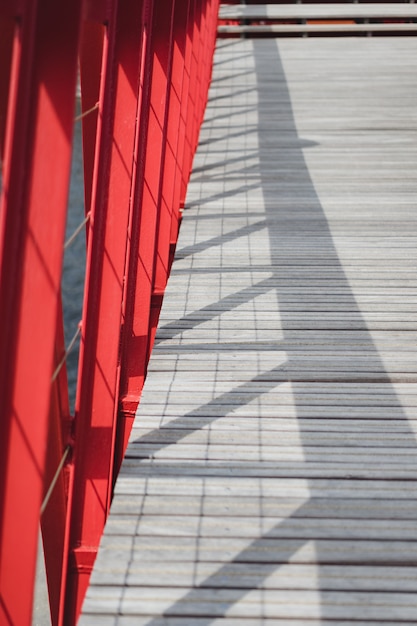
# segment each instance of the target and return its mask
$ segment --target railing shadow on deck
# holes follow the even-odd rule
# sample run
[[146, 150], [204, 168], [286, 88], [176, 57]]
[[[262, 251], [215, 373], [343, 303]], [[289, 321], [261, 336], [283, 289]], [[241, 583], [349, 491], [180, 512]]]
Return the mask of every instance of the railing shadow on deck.
[[[362, 455], [362, 468], [339, 465], [332, 460], [332, 447], [346, 448], [350, 445], [347, 431], [323, 433], [322, 447], [329, 446], [319, 461], [332, 463], [331, 478], [345, 480], [353, 490], [355, 485], [360, 489], [367, 479], [379, 480], [380, 488], [376, 496], [368, 501], [369, 518], [376, 522], [376, 529], [367, 548], [361, 544], [361, 515], [355, 516], [355, 498], [350, 499], [349, 535], [358, 541], [341, 557], [346, 564], [361, 565], [366, 559], [380, 573], [398, 563], [397, 547], [401, 548], [403, 563], [414, 565], [417, 557], [416, 546], [410, 542], [400, 546], [394, 534], [387, 551], [378, 553], [380, 539], [387, 538], [377, 532], [378, 521], [386, 519], [382, 504], [395, 485], [384, 481], [380, 469], [392, 466], [395, 480], [408, 479], [417, 459], [417, 449], [415, 437], [357, 303], [337, 252], [328, 223], [310, 175], [303, 151], [307, 143], [298, 136], [284, 70], [275, 41], [253, 42], [259, 100], [259, 181], [244, 186], [249, 189], [261, 185], [266, 215], [249, 228], [224, 234], [225, 242], [265, 227], [268, 229], [271, 252], [271, 277], [255, 283], [256, 295], [275, 291], [278, 310], [293, 279], [298, 282], [297, 296], [293, 291], [293, 299], [304, 303], [303, 292], [322, 310], [333, 310], [333, 293], [344, 293], [344, 311], [355, 315], [358, 328], [363, 330], [360, 340], [355, 346], [348, 333], [329, 327], [303, 333], [303, 338], [309, 346], [320, 347], [326, 362], [325, 370], [333, 375], [316, 373], [320, 383], [350, 384], [352, 389], [363, 380], [360, 376], [347, 376], [339, 366], [344, 355], [351, 360], [356, 351], [358, 371], [364, 363], [361, 358], [364, 354], [372, 360], [372, 371], [366, 379], [366, 383], [385, 383], [384, 405], [391, 407], [391, 419], [402, 421], [401, 433], [409, 438], [407, 448], [397, 448], [394, 459], [386, 459], [384, 447], [373, 447], [369, 442], [379, 434], [375, 410], [381, 403], [381, 397], [372, 393], [359, 394], [352, 400], [353, 414], [367, 420], [366, 437], [369, 455]], [[321, 619], [334, 619], [334, 614], [327, 604], [329, 576], [321, 570], [335, 561], [332, 555], [340, 538], [330, 522], [336, 517], [340, 501], [326, 502], [317, 497], [313, 480], [310, 485], [311, 497], [288, 517], [251, 543], [231, 560], [169, 607], [163, 614], [188, 624], [185, 608], [205, 600], [213, 602], [215, 617], [196, 614], [192, 623], [207, 626], [219, 617], [225, 617], [233, 605], [252, 589], [262, 589], [267, 578], [275, 571], [290, 561], [295, 553], [310, 540], [298, 520], [321, 519], [314, 544], [317, 556], [319, 590], [321, 598]], [[236, 392], [244, 392], [245, 404], [261, 397], [282, 382], [293, 382], [293, 394], [304, 458], [300, 466], [300, 475], [305, 467], [307, 477], [313, 475], [317, 458], [311, 438], [311, 414], [296, 383], [305, 380], [306, 371], [288, 350], [286, 362], [260, 374], [179, 418], [169, 421], [169, 428], [190, 426], [191, 418], [198, 418], [198, 429], [207, 426], [225, 415], [224, 406], [235, 401]], [[250, 301], [254, 296], [253, 286], [249, 286], [216, 302], [182, 318], [180, 332], [176, 321], [160, 327], [159, 346], [168, 354], [183, 354], [200, 346], [191, 344], [164, 346], [164, 341], [186, 330], [190, 330], [239, 304]], [[276, 238], [295, 234], [307, 237], [320, 235], [322, 248], [321, 264], [305, 267], [288, 264], [281, 268], [282, 259], [276, 252]], [[280, 190], [278, 185], [271, 186], [267, 171], [271, 162], [271, 152], [279, 151], [281, 142], [291, 154], [291, 162], [297, 172], [297, 182]], [[295, 337], [293, 328], [288, 328], [282, 321], [282, 336], [274, 337], [266, 344], [252, 345], [254, 351], [287, 349]], [[159, 465], [155, 457], [147, 470], [148, 474], [182, 475], [181, 463], [165, 463]], [[166, 445], [157, 429], [133, 441], [135, 453], [142, 444], [154, 443], [153, 454]], [[178, 258], [222, 244], [222, 237], [215, 238], [178, 251]], [[284, 128], [277, 120], [272, 129], [262, 115], [277, 104], [286, 120]], [[378, 592], [389, 591], [389, 586], [378, 577], [363, 591]], [[333, 281], [336, 286], [327, 288], [321, 273], [324, 266], [333, 268]], [[294, 224], [287, 225], [297, 211], [306, 216], [299, 232], [295, 233]], [[199, 475], [210, 475], [210, 467], [228, 467], [227, 462], [211, 462], [199, 468]], [[236, 587], [225, 590], [225, 578], [232, 574], [238, 582]], [[169, 445], [178, 442], [191, 431], [180, 431], [169, 440]], [[417, 511], [417, 500], [412, 499], [407, 517], [411, 520]], [[146, 622], [151, 626], [165, 624], [162, 618], [156, 617]], [[260, 548], [265, 551], [265, 562], [255, 562]], [[250, 584], [241, 576], [250, 569]], [[293, 203], [293, 194], [296, 189], [298, 204]], [[271, 135], [278, 140], [271, 148]], [[250, 350], [251, 346], [241, 344], [242, 350]], [[262, 391], [258, 385], [261, 380], [265, 385]], [[387, 619], [394, 619], [387, 608]], [[264, 53], [268, 53], [268, 63], [264, 62]], [[213, 351], [217, 352], [220, 346], [213, 344]], [[240, 193], [245, 187], [238, 187], [235, 193]], [[207, 199], [203, 196], [199, 204], [203, 205]], [[243, 477], [246, 464], [241, 463]], [[224, 156], [219, 151], [219, 163]], [[124, 605], [121, 593], [120, 608]], [[228, 196], [232, 202], [234, 192]]]

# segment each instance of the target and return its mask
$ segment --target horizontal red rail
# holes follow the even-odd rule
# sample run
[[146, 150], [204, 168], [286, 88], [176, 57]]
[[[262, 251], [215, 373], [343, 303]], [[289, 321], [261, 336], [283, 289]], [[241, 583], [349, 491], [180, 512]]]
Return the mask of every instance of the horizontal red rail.
[[[24, 626], [31, 623], [38, 531], [41, 522], [53, 625], [76, 623], [109, 508], [115, 476], [120, 465], [145, 376], [160, 305], [176, 240], [184, 197], [207, 96], [217, 24], [218, 0], [38, 0], [9, 0], [0, 7], [0, 138], [2, 186], [0, 216], [0, 383], [0, 624]], [[61, 278], [71, 159], [78, 65], [80, 69], [86, 221], [87, 257], [75, 415], [69, 409], [61, 298]]]

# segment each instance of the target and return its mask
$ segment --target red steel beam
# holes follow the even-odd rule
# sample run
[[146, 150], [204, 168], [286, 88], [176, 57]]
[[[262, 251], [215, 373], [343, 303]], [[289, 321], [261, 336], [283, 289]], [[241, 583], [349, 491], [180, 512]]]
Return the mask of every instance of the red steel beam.
[[82, 1], [26, 0], [16, 16], [4, 156], [3, 185], [0, 213], [0, 297], [2, 304], [0, 316], [0, 395], [2, 402], [0, 425], [0, 550], [0, 624], [24, 626], [31, 623], [34, 578], [37, 552], [40, 510], [45, 480], [45, 461], [54, 353], [71, 155], [71, 141], [74, 113], [78, 42]]
[[82, 121], [84, 184], [84, 197], [86, 214], [90, 211], [92, 200], [92, 189], [95, 160], [98, 118], [98, 107], [100, 95], [100, 82], [102, 65], [105, 28], [102, 22], [90, 19], [83, 21], [80, 50], [80, 77]]
[[[140, 165], [136, 175], [137, 186], [134, 201], [131, 258], [127, 282], [130, 290], [127, 296], [127, 312], [122, 352], [125, 364], [122, 370], [121, 399], [121, 419], [119, 425], [118, 466], [122, 459], [146, 374], [146, 369], [151, 350], [164, 289], [166, 284], [172, 250], [177, 238], [180, 212], [181, 192], [189, 173], [184, 159], [187, 121], [193, 121], [197, 113], [190, 102], [190, 95], [199, 98], [197, 57], [202, 54], [202, 48], [208, 40], [200, 38], [196, 26], [198, 20], [197, 1], [175, 2], [172, 25], [168, 21], [169, 12], [162, 7], [162, 0], [155, 0], [150, 45], [146, 65], [150, 74], [145, 84], [137, 161]], [[194, 84], [190, 81], [194, 46]], [[193, 151], [190, 139], [188, 157], [191, 164]], [[214, 16], [211, 33], [215, 32], [217, 16]], [[173, 45], [168, 49], [170, 39]]]
[[194, 130], [193, 145], [193, 152], [197, 148], [199, 132], [204, 113], [206, 90], [206, 68], [208, 48], [208, 27], [207, 22], [208, 0], [203, 0], [201, 3], [200, 41], [200, 46], [198, 62], [198, 87], [197, 106]]
[[165, 0], [154, 0], [150, 63], [151, 69], [149, 103], [146, 138], [143, 144], [144, 166], [140, 188], [141, 196], [138, 197], [140, 210], [138, 245], [138, 259], [135, 290], [136, 296], [133, 334], [138, 342], [140, 355], [137, 359], [139, 366], [139, 385], [142, 386], [149, 356], [153, 309], [152, 296], [154, 277], [154, 263], [158, 242], [158, 228], [161, 210], [161, 199], [167, 139], [168, 115], [170, 107], [173, 41], [173, 20], [176, 1], [172, 0], [168, 8]]
[[[184, 77], [185, 70], [186, 32], [190, 2], [183, 2], [180, 7], [176, 7], [174, 19], [174, 35], [173, 66], [167, 127], [166, 150], [162, 180], [161, 208], [159, 213], [157, 245], [155, 252], [154, 284], [153, 293], [155, 300], [155, 313], [151, 321], [150, 344], [151, 346], [156, 327], [161, 300], [168, 277], [170, 258], [172, 251], [170, 247], [173, 221], [177, 222], [179, 209], [179, 196], [175, 193], [176, 171], [178, 153], [182, 146], [180, 136], [181, 130], [181, 100], [183, 84], [188, 79]], [[198, 109], [196, 113], [196, 127], [194, 143], [191, 159], [197, 146], [199, 129], [202, 121], [207, 100], [208, 87], [210, 82], [214, 42], [213, 31], [216, 32], [217, 16], [213, 2], [203, 2], [202, 7], [202, 15], [199, 44], [200, 48], [199, 55], [202, 60], [198, 67], [199, 82]]]
[[172, 31], [174, 2], [170, 2], [168, 8], [165, 0], [154, 0], [146, 62], [147, 74], [144, 78], [144, 88], [137, 161], [136, 184], [133, 208], [132, 240], [131, 263], [128, 274], [128, 282], [130, 289], [126, 321], [124, 351], [124, 367], [122, 393], [122, 413], [125, 423], [122, 448], [126, 442], [145, 377], [148, 354], [148, 338], [150, 323], [150, 315], [157, 223], [160, 204], [161, 176], [166, 134], [166, 115], [169, 98], [169, 79], [172, 51]]
[[[91, 191], [91, 213], [87, 257], [87, 269], [80, 355], [80, 368], [75, 417], [74, 488], [70, 536], [70, 557], [65, 616], [65, 624], [74, 624], [79, 613], [108, 511], [111, 497], [119, 387], [120, 356], [119, 351], [121, 330], [123, 326], [123, 303], [125, 263], [129, 245], [130, 204], [134, 147], [137, 128], [136, 115], [138, 100], [141, 57], [141, 40], [143, 3], [136, 0], [114, 0], [106, 27], [103, 50], [102, 78]], [[87, 142], [85, 149], [91, 152], [88, 142], [92, 136], [84, 137]], [[85, 73], [88, 60], [83, 59], [82, 67]], [[96, 54], [91, 58], [95, 64]]]
[[141, 42], [141, 63], [139, 75], [139, 90], [136, 116], [138, 124], [133, 155], [132, 186], [130, 206], [130, 218], [128, 235], [130, 244], [126, 257], [123, 308], [124, 328], [121, 336], [120, 355], [122, 364], [119, 392], [119, 411], [116, 438], [113, 481], [115, 481], [123, 459], [132, 421], [139, 401], [139, 393], [131, 397], [127, 396], [126, 391], [127, 386], [126, 377], [127, 366], [126, 349], [132, 339], [132, 304], [134, 297], [134, 289], [136, 278], [137, 239], [138, 219], [139, 212], [137, 197], [137, 189], [140, 185], [141, 176], [139, 172], [143, 172], [143, 156], [144, 130], [147, 124], [147, 112], [149, 108], [150, 73], [149, 61], [151, 54], [151, 38], [154, 0], [144, 0], [143, 9], [143, 20]]
[[201, 15], [201, 4], [202, 0], [193, 0], [194, 6], [194, 11], [191, 40], [192, 44], [191, 51], [190, 70], [189, 89], [189, 93], [185, 131], [185, 140], [182, 171], [183, 170], [181, 197], [182, 205], [185, 201], [186, 189], [188, 184], [193, 156], [195, 147], [194, 137], [195, 133], [194, 130], [196, 119], [198, 102], [199, 70], [198, 63], [201, 52], [200, 48], [201, 44], [200, 37]]
[[[0, 63], [0, 144], [4, 143], [3, 193], [0, 214], [0, 346], [0, 395], [2, 403], [0, 426], [0, 624], [30, 624], [41, 503], [65, 449], [71, 450], [42, 518], [42, 524], [53, 625], [72, 626], [77, 620], [110, 504], [114, 476], [120, 463], [143, 384], [158, 313], [169, 270], [171, 252], [177, 238], [180, 212], [206, 101], [216, 27], [217, 0], [62, 0], [57, 6], [53, 0], [5, 0], [0, 9], [1, 58]], [[82, 16], [81, 74], [86, 212], [91, 213], [88, 228], [87, 268], [75, 420], [70, 419], [65, 366], [53, 381], [52, 371], [64, 353], [60, 285], [70, 165], [78, 43]]]
[[[208, 97], [208, 92], [210, 84], [212, 72], [214, 51], [217, 34], [217, 20], [219, 4], [219, 0], [206, 0], [203, 12], [203, 22], [204, 26], [202, 30], [203, 42], [203, 53], [201, 62], [202, 70], [201, 90], [200, 99], [201, 103], [199, 123], [201, 126]], [[198, 141], [198, 133], [197, 138]]]
[[[218, 8], [219, 4], [218, 0], [192, 0], [194, 7], [194, 14], [193, 29], [190, 38], [192, 44], [190, 62], [185, 64], [189, 69], [189, 81], [187, 105], [185, 109], [185, 138], [183, 152], [183, 161], [181, 171], [182, 178], [180, 196], [180, 205], [184, 206], [186, 191], [192, 164], [193, 156], [197, 146], [200, 127], [203, 117], [211, 75], [212, 63], [216, 34]], [[175, 235], [175, 222], [172, 230], [173, 238]], [[205, 16], [208, 10], [208, 17]]]
[[190, 86], [192, 59], [192, 55], [194, 24], [195, 0], [189, 0], [189, 16], [187, 24], [184, 53], [184, 69], [181, 98], [178, 145], [176, 164], [174, 195], [174, 210], [172, 215], [171, 230], [171, 246], [175, 245], [177, 241], [181, 216], [181, 211], [184, 206], [185, 192], [189, 174], [184, 172], [184, 168], [188, 111], [190, 99]]
[[183, 0], [183, 2], [176, 2], [174, 10], [172, 64], [168, 113], [166, 127], [166, 146], [163, 166], [159, 216], [157, 228], [157, 242], [154, 259], [153, 297], [160, 298], [164, 292], [169, 274], [171, 247], [171, 228], [174, 215], [178, 213], [179, 207], [179, 196], [175, 194], [176, 172], [177, 168], [180, 137], [181, 109], [185, 68], [185, 57], [186, 39], [190, 0]]

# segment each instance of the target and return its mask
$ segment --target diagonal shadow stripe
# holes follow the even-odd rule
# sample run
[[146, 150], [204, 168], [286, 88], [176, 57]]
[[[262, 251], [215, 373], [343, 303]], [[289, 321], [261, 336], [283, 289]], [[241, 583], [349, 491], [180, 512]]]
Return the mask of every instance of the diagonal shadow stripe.
[[[402, 432], [408, 442], [409, 455], [399, 448], [387, 459], [384, 447], [379, 450], [372, 448], [362, 464], [362, 477], [347, 463], [328, 461], [323, 451], [322, 477], [341, 467], [346, 484], [351, 487], [351, 511], [346, 511], [346, 498], [323, 498], [318, 508], [316, 498], [311, 497], [287, 518], [280, 520], [231, 557], [228, 553], [215, 572], [186, 592], [159, 616], [146, 620], [147, 626], [165, 626], [171, 616], [199, 626], [208, 626], [217, 619], [225, 618], [250, 590], [264, 589], [268, 578], [287, 564], [295, 561], [316, 563], [318, 571], [317, 589], [321, 599], [319, 619], [324, 621], [340, 619], [340, 611], [332, 593], [337, 587], [337, 576], [331, 581], [325, 567], [333, 564], [343, 568], [349, 565], [374, 567], [375, 577], [365, 582], [357, 582], [342, 589], [344, 595], [338, 600], [347, 607], [342, 619], [351, 623], [361, 621], [363, 613], [381, 615], [368, 604], [377, 598], [383, 609], [384, 621], [413, 624], [417, 615], [417, 594], [409, 587], [390, 605], [389, 600], [398, 590], [394, 567], [400, 572], [417, 564], [417, 532], [415, 521], [402, 536], [395, 521], [411, 514], [400, 511], [387, 519], [381, 508], [397, 488], [399, 501], [402, 497], [400, 479], [409, 482], [412, 495], [417, 457], [416, 442], [396, 392], [364, 320], [358, 341], [359, 348], [373, 359], [372, 371], [379, 376], [374, 381], [385, 382], [384, 393], [373, 385], [361, 395], [359, 381], [367, 381], [359, 375], [351, 380], [347, 408], [356, 420], [357, 411], [377, 411], [388, 405], [395, 419], [403, 423]], [[273, 110], [278, 105], [286, 111], [284, 128], [279, 121], [269, 130], [261, 116], [259, 127], [260, 165], [269, 164], [272, 135], [283, 130], [289, 139], [291, 157], [303, 179], [302, 186], [303, 197], [309, 199], [309, 213], [303, 225], [306, 239], [315, 244], [319, 232], [323, 258], [335, 268], [339, 286], [324, 288], [321, 282], [312, 287], [308, 272], [301, 280], [299, 299], [303, 302], [305, 290], [318, 302], [331, 307], [332, 299], [342, 289], [346, 298], [346, 311], [361, 313], [338, 256], [327, 220], [311, 179], [300, 145], [283, 68], [275, 40], [258, 42], [253, 41], [261, 114]], [[223, 416], [231, 406], [244, 406], [255, 400], [264, 398], [280, 381], [281, 373], [302, 371], [290, 347], [295, 343], [293, 334], [284, 324], [281, 345], [287, 347], [287, 362], [258, 375], [170, 423], [172, 428], [186, 418], [195, 418], [200, 428]], [[304, 477], [313, 494], [318, 473], [313, 471], [317, 451], [304, 419], [305, 392], [294, 384], [293, 399], [298, 421], [303, 454]], [[282, 258], [273, 251], [282, 233], [278, 215], [287, 209], [279, 208], [275, 199], [280, 192], [279, 185], [271, 186], [269, 179], [264, 178], [263, 192], [272, 253], [271, 271], [281, 266]], [[346, 336], [331, 329], [326, 333], [311, 331], [309, 341], [319, 346], [326, 336], [327, 344], [321, 349], [329, 372], [343, 355], [352, 359], [352, 346]], [[367, 502], [366, 525], [354, 512], [355, 496], [362, 482], [372, 474], [375, 492]], [[323, 433], [322, 447], [346, 448], [355, 444], [345, 431]], [[182, 475], [182, 464], [154, 462], [151, 468], [168, 472], [173, 477]], [[223, 477], [228, 477], [229, 465], [212, 463], [198, 466], [199, 475], [210, 477], [210, 467], [223, 470]], [[155, 441], [154, 453], [169, 444], [159, 441], [156, 429], [133, 443]], [[382, 418], [369, 421], [367, 435], [376, 440], [381, 434]], [[284, 292], [280, 284], [269, 279], [263, 281], [265, 290], [276, 289], [278, 307]], [[295, 221], [285, 231], [291, 238], [291, 227], [297, 232], [297, 214], [304, 220], [301, 207], [294, 202], [291, 218]], [[197, 568], [204, 550], [204, 536], [198, 534], [195, 559]], [[336, 409], [343, 396], [343, 388], [340, 380], [341, 387], [328, 402], [333, 402]], [[200, 310], [216, 316], [217, 303]], [[242, 572], [250, 573], [245, 582], [225, 585], [226, 580], [243, 581]], [[193, 316], [183, 318], [187, 328], [195, 327]], [[334, 519], [345, 519], [345, 528], [332, 524]], [[415, 510], [417, 495], [416, 490], [411, 500], [411, 509]], [[384, 463], [388, 472], [395, 465], [389, 480], [385, 478]], [[188, 347], [174, 345], [173, 350], [179, 353]], [[120, 612], [127, 610], [124, 604], [126, 598], [121, 597]], [[289, 281], [297, 274], [287, 267]], [[244, 288], [243, 296], [251, 297], [250, 288]], [[321, 523], [315, 526], [311, 520], [318, 516]], [[267, 384], [263, 389], [255, 387], [260, 381]], [[344, 503], [343, 518], [339, 509], [340, 501]], [[221, 304], [233, 305], [233, 297], [229, 299]], [[317, 374], [320, 389], [324, 383]], [[299, 193], [298, 188], [293, 191], [296, 200]], [[319, 279], [321, 267], [315, 270]], [[272, 334], [271, 344], [277, 339]], [[179, 432], [177, 442], [183, 438]]]
[[[340, 522], [340, 512], [336, 501], [331, 508], [326, 504], [326, 513], [320, 519], [320, 525], [312, 525], [311, 521], [317, 513], [317, 502], [312, 498], [302, 505], [291, 515], [275, 524], [268, 532], [251, 542], [233, 558], [221, 565], [217, 571], [187, 593], [177, 602], [163, 612], [164, 618], [177, 617], [184, 619], [191, 616], [198, 617], [198, 626], [209, 626], [214, 620], [230, 614], [230, 609], [252, 590], [268, 589], [267, 580], [272, 574], [277, 574], [282, 567], [292, 562], [307, 565], [330, 566], [343, 563], [347, 567], [362, 566], [365, 558], [368, 565], [375, 567], [376, 580], [367, 580], [362, 587], [363, 601], [356, 596], [356, 609], [366, 608], [367, 594], [378, 593], [381, 582], [378, 578], [388, 568], [396, 568], [399, 551], [403, 556], [402, 565], [414, 566], [417, 558], [417, 545], [413, 542], [399, 541], [394, 532], [382, 550], [378, 536], [365, 542], [358, 531], [360, 519], [353, 518], [345, 523], [351, 530], [350, 538], [346, 540], [346, 530]], [[337, 609], [329, 604], [334, 592], [345, 593], [346, 599], [351, 591], [349, 580], [334, 581], [327, 575], [326, 589], [322, 589], [322, 595], [327, 596], [327, 610], [322, 611], [328, 619], [337, 619]], [[401, 609], [386, 607], [385, 620], [401, 619]], [[414, 587], [403, 593], [410, 606], [417, 607]], [[165, 623], [161, 617], [155, 617], [146, 622], [147, 626], [160, 626]], [[371, 514], [379, 515], [380, 503], [376, 501], [370, 503]], [[199, 553], [204, 553], [203, 541], [201, 537], [195, 551], [197, 563]], [[385, 583], [385, 594], [396, 590]], [[373, 527], [369, 525], [371, 538]], [[123, 599], [120, 607], [123, 613]]]
[[[256, 160], [257, 155], [257, 151], [253, 150], [252, 154], [247, 154], [246, 151], [243, 157], [240, 153], [239, 156], [234, 157], [230, 157], [229, 159], [221, 161], [216, 160], [214, 163], [209, 164], [205, 164], [201, 166], [197, 166], [193, 168], [193, 178], [196, 174], [201, 173], [206, 177], [208, 172], [211, 170], [218, 170], [228, 165], [245, 162], [250, 159]], [[254, 165], [246, 167], [238, 171], [251, 171], [253, 170], [258, 171], [258, 166], [255, 162]], [[229, 111], [222, 116], [218, 116], [214, 119], [218, 119], [222, 117], [228, 118], [230, 115]], [[256, 109], [246, 109], [241, 113], [249, 113]], [[200, 179], [196, 177], [197, 182]]]
[[[230, 391], [217, 396], [211, 401], [189, 412], [177, 419], [172, 420], [169, 424], [170, 430], [175, 428], [176, 424], [182, 423], [184, 418], [203, 418], [204, 424], [199, 419], [199, 428], [206, 426], [218, 419], [225, 416], [231, 408], [238, 405], [247, 404], [265, 394], [268, 390], [263, 387], [261, 391], [259, 388], [252, 389], [250, 388], [260, 382], [265, 383], [269, 389], [273, 389], [282, 382], [277, 377], [282, 368], [279, 366], [265, 374], [265, 372], [254, 377], [251, 381], [247, 381], [241, 385], [237, 386]], [[136, 446], [140, 448], [141, 444], [158, 441], [159, 437], [160, 429], [157, 428], [143, 436], [132, 441], [126, 453], [125, 458], [136, 458], [136, 454], [133, 453]], [[179, 434], [174, 443], [179, 443], [183, 437], [187, 436], [186, 432]], [[153, 453], [165, 447], [166, 443], [162, 441], [159, 448], [156, 448]], [[244, 394], [244, 402], [242, 400], [242, 394]]]
[[196, 205], [201, 206], [207, 204], [213, 203], [214, 201], [221, 200], [225, 198], [231, 198], [238, 195], [242, 195], [252, 190], [255, 190], [259, 188], [259, 182], [254, 182], [256, 183], [241, 185], [236, 187], [230, 190], [217, 193], [213, 194], [209, 196], [204, 196], [204, 199], [199, 198], [198, 201], [191, 198], [187, 201], [187, 205], [185, 208], [185, 213], [187, 209]]
[[162, 343], [188, 330], [192, 330], [201, 324], [220, 316], [226, 311], [232, 311], [234, 308], [252, 300], [254, 296], [254, 290], [259, 295], [265, 294], [274, 289], [271, 279], [268, 278], [240, 290], [198, 310], [198, 317], [195, 311], [172, 322], [160, 326], [161, 331], [157, 337], [155, 345]]
[[246, 236], [264, 229], [267, 227], [265, 220], [248, 225], [206, 241], [179, 249], [175, 257], [176, 261], [181, 260], [209, 249], [237, 239]]

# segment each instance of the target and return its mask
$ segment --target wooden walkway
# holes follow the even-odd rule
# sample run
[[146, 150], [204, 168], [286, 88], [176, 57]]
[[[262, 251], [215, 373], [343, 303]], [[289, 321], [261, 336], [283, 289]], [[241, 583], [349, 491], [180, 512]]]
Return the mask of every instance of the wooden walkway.
[[221, 40], [218, 45], [213, 83], [177, 250], [145, 389], [80, 622], [81, 626], [318, 626], [417, 624], [417, 374], [416, 356], [417, 280], [417, 38], [316, 38], [275, 40]]

